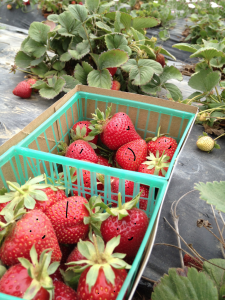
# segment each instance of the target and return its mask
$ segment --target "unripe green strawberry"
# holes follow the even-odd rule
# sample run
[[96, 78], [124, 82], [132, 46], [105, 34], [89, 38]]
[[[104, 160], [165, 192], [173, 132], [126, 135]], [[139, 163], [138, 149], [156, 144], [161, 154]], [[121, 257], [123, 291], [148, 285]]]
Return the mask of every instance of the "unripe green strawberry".
[[203, 132], [203, 136], [200, 136], [196, 143], [197, 147], [201, 150], [207, 152], [209, 152], [214, 148], [220, 149], [220, 147], [212, 138], [207, 135], [207, 133]]
[[207, 120], [208, 114], [206, 113], [204, 113], [199, 116], [199, 121], [203, 122]]

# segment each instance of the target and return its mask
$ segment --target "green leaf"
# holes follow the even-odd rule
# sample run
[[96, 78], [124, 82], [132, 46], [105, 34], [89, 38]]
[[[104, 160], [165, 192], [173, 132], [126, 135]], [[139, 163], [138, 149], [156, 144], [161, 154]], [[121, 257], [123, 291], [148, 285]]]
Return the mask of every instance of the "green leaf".
[[76, 58], [74, 59], [79, 60], [82, 58], [90, 52], [90, 49], [88, 40], [84, 40], [84, 41], [78, 44], [77, 45], [75, 50], [68, 50], [68, 51], [72, 58]]
[[111, 89], [112, 83], [112, 79], [110, 74], [108, 70], [106, 69], [102, 69], [104, 70], [94, 70], [89, 73], [87, 78], [88, 84], [89, 86], [103, 88], [107, 89]]
[[182, 93], [179, 88], [175, 85], [171, 83], [165, 83], [164, 86], [166, 89], [167, 90], [168, 90], [170, 94], [172, 99], [176, 101], [180, 100], [180, 102], [183, 98]]
[[[173, 56], [170, 52], [169, 53], [166, 49], [162, 48], [160, 49], [160, 53], [168, 56], [175, 60], [176, 60], [175, 56]], [[157, 46], [156, 48], [158, 48]]]
[[54, 66], [52, 66], [55, 70], [60, 71], [65, 67], [65, 63], [63, 62], [57, 61], [52, 65]]
[[[86, 74], [88, 75], [93, 69], [93, 67], [88, 63], [84, 61], [82, 61], [82, 65], [85, 73]], [[84, 126], [83, 128], [85, 128]]]
[[97, 27], [105, 31], [110, 33], [113, 32], [112, 28], [111, 28], [107, 25], [104, 23], [100, 21], [99, 21], [95, 23]]
[[140, 43], [138, 44], [144, 45], [145, 43], [145, 36], [143, 34], [131, 27], [131, 31], [136, 42], [137, 41]]
[[50, 21], [54, 21], [52, 22], [58, 23], [58, 15], [56, 14], [52, 14], [50, 15], [46, 18]]
[[208, 61], [215, 57], [223, 56], [224, 58], [225, 54], [223, 52], [218, 50], [214, 48], [203, 48], [205, 47], [201, 48], [195, 52], [195, 53], [190, 56], [190, 58], [196, 57], [200, 57], [206, 59]]
[[34, 198], [29, 195], [26, 195], [24, 199], [24, 203], [25, 207], [29, 209], [33, 209], [36, 203], [34, 199]]
[[141, 89], [144, 93], [152, 95], [156, 95], [158, 91], [159, 92], [161, 89], [161, 87], [157, 86], [158, 87], [154, 87], [150, 84], [152, 83], [147, 83], [146, 85], [142, 85], [141, 88]]
[[80, 82], [72, 77], [72, 76], [67, 75], [63, 75], [62, 78], [65, 80], [66, 84], [63, 89], [64, 92], [66, 93], [73, 89], [78, 84], [80, 84]]
[[7, 193], [7, 189], [6, 188], [2, 188], [1, 190], [0, 188], [0, 195], [5, 195]]
[[31, 61], [30, 66], [36, 66], [42, 62], [43, 62], [44, 58], [45, 60], [45, 55], [41, 56], [41, 57]]
[[123, 71], [124, 70], [125, 72], [129, 72], [131, 68], [138, 66], [137, 65], [137, 63], [135, 59], [129, 59], [126, 64], [125, 64], [121, 67]]
[[205, 62], [203, 61], [204, 62], [197, 63], [195, 66], [195, 72], [198, 72], [202, 70], [210, 69], [209, 65]]
[[24, 53], [25, 52], [19, 51], [16, 56], [15, 58], [15, 62], [16, 66], [20, 67], [21, 68], [28, 68], [26, 67], [30, 66], [30, 64], [33, 59], [33, 58]]
[[202, 70], [199, 72], [192, 75], [188, 83], [188, 85], [194, 89], [199, 90], [197, 91], [209, 92], [219, 83], [221, 75], [219, 71], [213, 72], [212, 70], [208, 69], [209, 70]]
[[225, 189], [225, 181], [219, 181], [221, 182], [213, 181], [215, 182], [211, 182], [203, 183], [201, 182], [195, 185], [195, 189], [199, 191], [200, 191], [200, 198], [210, 204], [214, 205], [216, 209], [221, 211], [224, 212], [225, 212], [225, 205], [224, 201]]
[[36, 82], [32, 87], [36, 89], [40, 89], [46, 87], [47, 86], [46, 82], [45, 82], [41, 80], [37, 81]]
[[216, 288], [211, 280], [203, 273], [198, 271], [194, 268], [188, 268], [187, 277], [181, 276], [178, 275], [176, 269], [169, 269], [168, 275], [164, 275], [161, 279], [159, 284], [155, 288], [152, 294], [152, 300], [160, 300], [164, 299], [169, 300], [218, 300], [218, 293]]
[[210, 65], [213, 67], [219, 68], [223, 67], [223, 66], [225, 63], [225, 57], [216, 57], [218, 58], [214, 58], [210, 60]]
[[48, 34], [50, 31], [50, 27], [42, 23], [38, 22], [34, 22], [32, 23], [31, 24], [28, 33], [31, 38], [37, 42], [39, 42], [45, 44], [47, 43]]
[[159, 34], [159, 38], [163, 41], [167, 41], [165, 40], [169, 39], [170, 35], [169, 31], [165, 29], [160, 31], [159, 30], [158, 36]]
[[155, 26], [159, 25], [160, 21], [153, 17], [137, 17], [133, 19], [132, 23], [132, 27], [137, 30], [139, 30], [145, 28], [155, 27]]
[[90, 13], [95, 12], [97, 11], [100, 3], [100, 0], [86, 0], [85, 2], [85, 6], [86, 6]]
[[179, 81], [182, 81], [183, 79], [181, 72], [175, 67], [173, 66], [166, 66], [163, 68], [163, 72], [160, 76], [161, 83], [165, 83], [167, 81], [171, 79], [175, 79]]
[[95, 284], [98, 276], [99, 270], [101, 266], [99, 265], [95, 265], [91, 267], [87, 273], [86, 278], [86, 283], [87, 283], [89, 287], [89, 291], [90, 293], [91, 289]]
[[27, 53], [31, 54], [37, 58], [39, 58], [44, 55], [47, 49], [47, 47], [42, 44], [37, 42], [30, 38], [29, 37], [25, 44], [23, 44], [23, 51]]
[[118, 10], [116, 13], [114, 25], [115, 32], [118, 32], [119, 33], [124, 27], [122, 23], [120, 22], [121, 14]]
[[144, 45], [140, 45], [140, 49], [143, 50], [148, 54], [148, 58], [151, 59], [155, 60], [156, 58], [155, 52], [154, 51], [151, 47]]
[[87, 14], [88, 16], [87, 10], [84, 6], [80, 5], [69, 5], [68, 8], [69, 11], [71, 12], [75, 19], [82, 23], [87, 19]]
[[60, 264], [59, 262], [54, 262], [48, 267], [47, 271], [48, 269], [48, 274], [51, 275], [55, 273], [58, 268]]
[[103, 52], [99, 57], [98, 62], [98, 66], [100, 70], [107, 68], [114, 67], [118, 67], [127, 62], [128, 58], [129, 58], [127, 54], [127, 53], [122, 50], [117, 49], [115, 50], [110, 50], [106, 52]]
[[45, 63], [41, 62], [43, 63], [41, 63], [38, 65], [32, 68], [31, 69], [32, 72], [37, 75], [41, 78], [43, 78], [45, 74], [48, 70], [48, 68]]
[[65, 80], [62, 78], [57, 78], [56, 82], [55, 82], [54, 86], [50, 87], [52, 86], [47, 85], [39, 91], [40, 95], [44, 98], [48, 99], [52, 99], [58, 95], [63, 89], [66, 84]]
[[72, 58], [69, 52], [66, 52], [60, 56], [60, 60], [64, 62], [66, 62], [70, 60]]
[[87, 85], [87, 75], [85, 71], [79, 63], [78, 63], [75, 68], [75, 71], [74, 76], [78, 81], [84, 85]]
[[106, 45], [109, 50], [118, 49], [124, 50], [129, 55], [131, 55], [132, 52], [129, 46], [127, 46], [128, 42], [126, 38], [121, 34], [110, 34], [105, 36], [105, 41]]
[[171, 47], [176, 48], [180, 50], [189, 52], [194, 53], [198, 50], [194, 48], [193, 45], [192, 45], [185, 43], [178, 43], [180, 44], [176, 44]]
[[60, 35], [68, 36], [72, 36], [76, 35], [76, 34], [81, 26], [80, 22], [76, 21], [74, 18], [74, 17], [70, 11], [65, 11], [58, 16], [58, 20], [60, 24], [63, 27], [58, 30], [58, 31]]

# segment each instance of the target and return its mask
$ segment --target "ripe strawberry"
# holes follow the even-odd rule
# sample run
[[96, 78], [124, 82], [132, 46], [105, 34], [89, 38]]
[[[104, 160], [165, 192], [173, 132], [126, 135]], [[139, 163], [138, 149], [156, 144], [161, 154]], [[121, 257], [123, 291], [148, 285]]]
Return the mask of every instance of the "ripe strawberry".
[[199, 149], [203, 151], [208, 152], [212, 151], [214, 147], [215, 148], [220, 149], [220, 147], [212, 138], [207, 135], [207, 133], [203, 132], [203, 136], [199, 136], [198, 140], [197, 140], [196, 144]]
[[152, 138], [148, 138], [145, 140], [149, 141], [147, 144], [147, 146], [148, 152], [152, 152], [155, 156], [158, 149], [159, 153], [159, 156], [162, 156], [163, 151], [165, 150], [165, 155], [169, 156], [169, 162], [171, 161], [174, 154], [177, 148], [177, 144], [176, 140], [170, 137], [166, 137], [162, 134], [161, 136], [160, 133], [160, 126], [156, 137]]
[[142, 163], [146, 160], [147, 152], [147, 145], [145, 141], [141, 139], [140, 139], [133, 141], [126, 144], [122, 146], [117, 150], [116, 155], [116, 162], [118, 163], [120, 167], [127, 170], [136, 171], [140, 165]]
[[6, 294], [24, 299], [28, 299], [39, 300], [39, 299], [46, 300], [52, 299], [53, 293], [53, 284], [52, 280], [49, 275], [57, 269], [60, 263], [55, 263], [49, 266], [51, 259], [51, 252], [47, 252], [47, 250], [44, 250], [40, 259], [38, 263], [37, 258], [37, 253], [34, 246], [30, 249], [30, 257], [31, 263], [24, 258], [18, 258], [20, 263], [10, 267], [8, 271], [4, 274], [0, 281], [0, 292]]
[[30, 5], [30, 1], [28, 0], [23, 0], [25, 6], [26, 5]]
[[121, 86], [121, 84], [117, 81], [114, 80], [112, 83], [112, 85], [111, 90], [115, 90], [119, 91]]
[[[114, 253], [114, 248], [118, 245], [120, 241], [120, 237], [117, 237], [111, 240], [109, 244], [105, 246], [103, 241], [98, 235], [97, 237], [93, 236], [94, 242], [94, 248], [92, 243], [88, 242], [80, 241], [78, 244], [78, 248], [81, 254], [87, 258], [86, 263], [87, 267], [82, 273], [79, 280], [78, 285], [77, 292], [78, 300], [82, 300], [91, 299], [91, 295], [94, 300], [109, 299], [115, 300], [118, 295], [122, 285], [126, 277], [127, 273], [124, 268], [130, 268], [130, 266], [124, 261], [122, 259], [125, 255]], [[79, 261], [77, 262], [71, 262], [70, 265], [76, 264], [79, 265]], [[93, 249], [90, 251], [85, 249]], [[77, 267], [78, 269], [83, 267]], [[113, 253], [113, 256], [110, 254]]]
[[89, 212], [83, 204], [88, 203], [86, 199], [80, 196], [67, 197], [67, 201], [62, 201], [58, 202], [50, 207], [46, 212], [46, 214], [49, 218], [52, 223], [54, 229], [59, 242], [60, 243], [70, 244], [74, 244], [78, 242], [80, 238], [83, 239], [87, 236], [88, 232], [89, 226], [84, 224], [84, 217], [89, 217]]
[[[125, 180], [125, 202], [128, 202], [132, 200], [133, 198], [134, 187], [134, 183], [133, 181]], [[112, 200], [118, 201], [119, 186], [119, 182], [120, 182], [119, 178], [113, 177], [111, 183], [111, 192], [117, 194], [111, 196]], [[144, 185], [140, 185], [141, 198], [148, 198], [149, 194], [149, 189], [148, 187]], [[140, 199], [139, 204], [139, 208], [143, 210], [146, 210], [148, 201], [143, 199]], [[113, 207], [117, 206], [117, 203], [114, 203], [113, 201], [112, 206]]]
[[64, 283], [59, 281], [56, 281], [53, 283], [55, 288], [54, 291], [54, 296], [53, 300], [77, 300], [77, 294], [72, 288], [68, 286]]
[[198, 269], [201, 268], [202, 270], [202, 265], [200, 260], [196, 257], [194, 258], [200, 262], [199, 264], [192, 258], [187, 254], [185, 254], [183, 258], [184, 264], [185, 266], [190, 267], [194, 267], [191, 265], [195, 265]]
[[12, 5], [8, 4], [7, 7], [8, 10], [11, 10], [12, 9]]
[[110, 115], [112, 106], [107, 108], [105, 115], [97, 108], [93, 115], [92, 126], [88, 127], [93, 130], [89, 135], [96, 135], [101, 133], [101, 141], [111, 150], [116, 150], [123, 145], [127, 143], [141, 138], [136, 131], [134, 126], [131, 120], [128, 115], [122, 112], [117, 113], [110, 119]]
[[156, 153], [156, 157], [152, 154], [154, 153], [150, 153], [150, 156], [147, 157], [148, 161], [146, 161], [139, 166], [138, 171], [139, 172], [144, 173], [161, 176], [165, 176], [169, 166], [169, 157], [165, 155], [164, 154], [165, 150], [163, 153], [161, 157], [159, 157], [159, 152], [157, 149]]
[[[76, 123], [75, 123], [72, 128], [71, 133], [71, 137], [74, 141], [79, 139], [83, 139], [88, 136], [90, 138], [89, 134], [91, 131], [91, 129], [89, 129], [89, 126], [91, 126], [91, 122], [89, 121], [80, 121]], [[92, 143], [96, 145], [98, 141], [98, 136], [92, 136], [92, 140], [88, 139], [85, 141], [90, 141]], [[86, 129], [86, 131], [83, 129], [83, 131], [82, 128], [84, 128]], [[78, 126], [79, 128], [79, 129], [77, 128]], [[84, 133], [83, 135], [81, 134]], [[73, 133], [72, 131], [73, 129]], [[75, 134], [76, 132], [76, 136]]]
[[22, 98], [26, 99], [31, 97], [32, 90], [30, 84], [25, 81], [20, 82], [15, 88], [14, 87], [13, 94]]
[[17, 216], [13, 216], [10, 220], [7, 215], [5, 217], [8, 223], [7, 226], [5, 225], [6, 230], [5, 234], [5, 238], [2, 245], [0, 249], [0, 257], [2, 261], [5, 265], [10, 266], [17, 264], [19, 257], [30, 258], [29, 253], [32, 245], [35, 245], [37, 252], [39, 256], [45, 249], [52, 249], [52, 261], [60, 261], [62, 256], [56, 236], [55, 232], [51, 223], [47, 216], [39, 210], [33, 210], [27, 213], [26, 214], [24, 208], [22, 213], [25, 213], [19, 221], [15, 222]]
[[156, 56], [156, 62], [160, 63], [162, 66], [163, 68], [166, 64], [165, 61], [165, 57], [161, 54], [159, 52]]
[[32, 87], [36, 82], [37, 80], [33, 78], [29, 79], [25, 82], [29, 83], [34, 92], [38, 92], [38, 89], [32, 88]]
[[113, 67], [111, 68], [107, 68], [111, 75], [112, 76], [114, 76], [117, 70], [117, 67]]
[[83, 3], [81, 2], [77, 3], [80, 5], [83, 5]]
[[71, 4], [76, 4], [76, 1], [71, 1]]
[[76, 141], [75, 141], [67, 147], [67, 149], [65, 155], [67, 157], [76, 159], [81, 160], [85, 159], [90, 161], [91, 162], [96, 163], [98, 162], [98, 158], [95, 152], [89, 143], [83, 140], [78, 140]]
[[100, 155], [98, 155], [98, 164], [105, 166], [112, 167], [112, 165], [113, 164], [109, 163], [108, 159], [107, 159]]
[[115, 252], [118, 252], [126, 254], [126, 259], [133, 258], [135, 257], [137, 253], [143, 239], [148, 226], [149, 221], [147, 216], [145, 212], [135, 207], [139, 200], [140, 194], [137, 195], [133, 200], [122, 205], [121, 200], [121, 195], [119, 192], [118, 197], [118, 207], [109, 209], [113, 215], [110, 215], [106, 220], [102, 222], [101, 227], [101, 233], [104, 240], [106, 243], [114, 237], [121, 236], [120, 243], [115, 249]]

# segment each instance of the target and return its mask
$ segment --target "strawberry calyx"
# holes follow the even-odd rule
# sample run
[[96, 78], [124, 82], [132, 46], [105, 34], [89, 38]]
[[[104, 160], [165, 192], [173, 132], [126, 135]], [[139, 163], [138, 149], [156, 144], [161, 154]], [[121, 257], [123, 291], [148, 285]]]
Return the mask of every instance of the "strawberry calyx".
[[[77, 245], [79, 252], [87, 259], [74, 262], [67, 263], [66, 265], [77, 265], [75, 266], [68, 268], [74, 270], [75, 273], [79, 273], [90, 267], [87, 273], [86, 280], [86, 284], [87, 282], [89, 288], [89, 292], [91, 292], [91, 289], [95, 284], [97, 280], [100, 268], [102, 269], [105, 275], [107, 281], [114, 285], [115, 283], [115, 275], [112, 269], [129, 269], [132, 267], [123, 260], [126, 254], [117, 253], [113, 253], [114, 249], [119, 245], [120, 241], [120, 235], [111, 239], [105, 246], [103, 239], [99, 236], [95, 236], [93, 233], [93, 243], [89, 241], [84, 241], [80, 240]], [[78, 266], [81, 264], [86, 264], [83, 266]]]
[[93, 143], [90, 142], [96, 137], [88, 135], [86, 137], [87, 131], [87, 129], [84, 125], [80, 130], [80, 126], [78, 126], [76, 127], [76, 131], [75, 133], [73, 129], [71, 129], [70, 135], [71, 137], [70, 144], [77, 140], [83, 140], [89, 143], [93, 149], [97, 149], [97, 146]]
[[28, 260], [24, 258], [18, 258], [19, 261], [23, 267], [27, 269], [28, 273], [28, 274], [32, 279], [32, 281], [30, 285], [24, 294], [23, 298], [26, 299], [33, 299], [37, 293], [42, 287], [48, 291], [49, 295], [49, 300], [52, 300], [54, 296], [54, 287], [53, 282], [50, 276], [48, 275], [51, 275], [56, 271], [59, 266], [60, 262], [53, 262], [50, 266], [51, 257], [52, 253], [49, 249], [45, 249], [41, 254], [39, 261], [38, 260], [38, 256], [34, 244], [30, 250], [30, 254], [31, 262]]
[[166, 133], [160, 134], [160, 132], [161, 126], [159, 126], [157, 134], [157, 136], [153, 137], [149, 137], [145, 139], [146, 143], [148, 143], [150, 141], [155, 141], [160, 137], [168, 135], [168, 133]]
[[65, 156], [68, 146], [65, 142], [61, 141], [60, 141], [58, 145], [58, 155]]
[[49, 187], [51, 187], [51, 185], [47, 184], [48, 183], [42, 184], [39, 182], [45, 181], [46, 177], [45, 174], [44, 174], [28, 180], [24, 185], [20, 186], [17, 182], [13, 182], [7, 181], [8, 186], [11, 192], [5, 193], [4, 195], [0, 195], [0, 203], [5, 203], [9, 202], [3, 209], [0, 213], [1, 215], [4, 214], [7, 209], [13, 209], [17, 204], [23, 200], [25, 208], [29, 209], [33, 209], [35, 207], [36, 201], [34, 200], [44, 201], [48, 200], [48, 198], [46, 194], [42, 189]]
[[164, 149], [163, 153], [161, 157], [159, 157], [159, 152], [157, 149], [155, 157], [153, 153], [151, 153], [149, 154], [151, 155], [146, 158], [149, 160], [142, 163], [147, 165], [147, 169], [151, 169], [155, 168], [154, 175], [159, 175], [159, 171], [161, 170], [163, 176], [167, 175], [166, 174], [166, 170], [163, 168], [168, 168], [170, 164], [168, 161], [170, 158], [169, 156], [165, 155], [165, 151]]
[[110, 114], [111, 114], [112, 106], [113, 105], [109, 106], [108, 106], [105, 113], [101, 112], [98, 108], [95, 110], [95, 114], [92, 114], [93, 120], [89, 121], [91, 122], [91, 124], [88, 128], [92, 130], [89, 134], [90, 136], [94, 136], [99, 134], [103, 132], [105, 126], [108, 122], [111, 117]]

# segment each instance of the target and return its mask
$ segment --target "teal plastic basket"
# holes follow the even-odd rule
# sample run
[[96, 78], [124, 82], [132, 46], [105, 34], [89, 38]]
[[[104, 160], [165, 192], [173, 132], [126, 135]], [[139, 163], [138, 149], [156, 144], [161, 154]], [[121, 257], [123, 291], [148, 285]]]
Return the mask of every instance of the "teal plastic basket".
[[[177, 110], [169, 108], [131, 100], [78, 91], [60, 108], [56, 112], [18, 144], [18, 146], [41, 151], [50, 153], [51, 154], [57, 154], [59, 141], [63, 141], [69, 144], [70, 136], [70, 130], [74, 123], [83, 120], [90, 120], [92, 116], [91, 115], [97, 107], [102, 111], [105, 111], [108, 106], [112, 104], [112, 115], [117, 112], [121, 111], [127, 113], [130, 117], [138, 133], [144, 138], [157, 135], [159, 126], [161, 126], [161, 133], [168, 133], [177, 140], [178, 146], [169, 167], [165, 177], [162, 179], [169, 180], [174, 163], [189, 130], [195, 118], [195, 114], [193, 113]], [[134, 181], [136, 176], [143, 178], [140, 174], [132, 171], [123, 170], [124, 178], [130, 178]], [[160, 177], [158, 176], [146, 174], [145, 177], [149, 179], [151, 177], [156, 179]]]
[[[135, 259], [118, 296], [116, 300], [122, 300], [127, 291], [127, 295], [128, 297], [131, 290], [141, 261], [142, 256], [150, 235], [161, 203], [165, 194], [168, 182], [160, 178], [155, 178], [156, 176], [150, 178], [141, 173], [140, 176], [133, 177], [133, 172], [127, 173], [120, 169], [104, 167], [99, 165], [64, 157], [58, 156], [45, 152], [23, 148], [17, 146], [12, 148], [0, 157], [0, 187], [7, 187], [6, 181], [15, 181], [23, 185], [28, 179], [44, 173], [55, 182], [59, 177], [59, 173], [63, 173], [66, 190], [67, 195], [70, 189], [72, 194], [76, 190], [80, 196], [84, 190], [84, 186], [82, 180], [82, 174], [83, 170], [91, 171], [91, 187], [88, 192], [86, 187], [85, 190], [85, 194], [96, 195], [100, 192], [105, 203], [111, 202], [112, 193], [111, 192], [111, 183], [112, 177], [116, 177], [119, 178], [119, 190], [122, 195], [122, 202], [124, 203], [126, 195], [125, 194], [125, 179], [130, 180], [134, 182], [134, 195], [140, 192], [140, 184], [143, 184], [149, 187], [149, 193], [148, 198], [140, 198], [148, 202], [146, 212], [149, 218], [149, 225], [141, 245]], [[104, 175], [105, 181], [104, 190], [99, 191], [96, 182], [96, 175], [98, 173]], [[77, 184], [71, 183], [70, 172], [70, 167], [76, 167], [77, 173]], [[0, 300], [11, 300], [20, 299], [11, 296], [0, 293]]]

